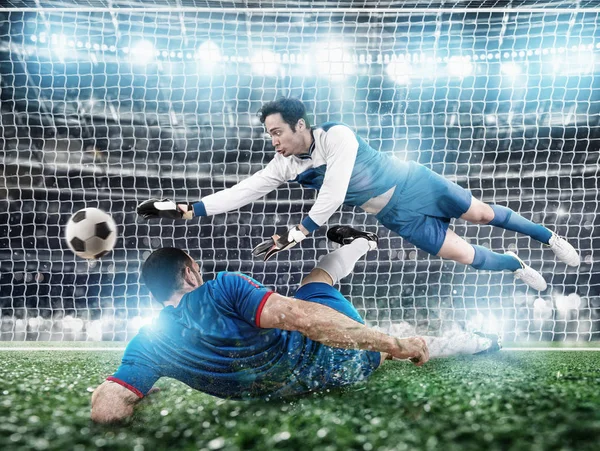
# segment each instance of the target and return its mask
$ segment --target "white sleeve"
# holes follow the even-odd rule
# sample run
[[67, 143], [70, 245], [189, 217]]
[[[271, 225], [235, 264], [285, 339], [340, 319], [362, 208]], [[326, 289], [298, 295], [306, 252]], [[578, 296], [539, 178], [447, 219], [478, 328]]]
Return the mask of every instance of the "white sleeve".
[[276, 157], [264, 168], [235, 185], [231, 187], [207, 196], [203, 197], [201, 201], [194, 204], [194, 212], [196, 216], [207, 216], [214, 215], [238, 209], [262, 197], [275, 189], [283, 183], [289, 180], [291, 169]]
[[312, 232], [325, 223], [344, 201], [354, 166], [358, 150], [358, 142], [354, 133], [351, 129], [343, 125], [335, 125], [326, 132], [324, 150], [327, 165], [323, 183], [316, 200], [307, 217], [302, 221], [302, 225]]

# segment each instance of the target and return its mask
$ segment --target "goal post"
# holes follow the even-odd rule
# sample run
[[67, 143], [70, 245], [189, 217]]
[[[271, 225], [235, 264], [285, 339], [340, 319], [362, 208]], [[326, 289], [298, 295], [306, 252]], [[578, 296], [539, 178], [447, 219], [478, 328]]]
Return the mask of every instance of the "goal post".
[[[15, 2], [0, 10], [0, 140], [2, 151], [0, 190], [0, 341], [128, 340], [159, 311], [138, 279], [140, 265], [153, 249], [163, 246], [180, 246], [200, 262], [206, 280], [223, 270], [245, 272], [285, 295], [293, 295], [301, 279], [330, 248], [324, 226], [298, 246], [266, 263], [252, 257], [251, 249], [264, 238], [301, 221], [317, 195], [292, 182], [236, 212], [186, 222], [144, 221], [135, 215], [135, 205], [153, 196], [190, 202], [239, 182], [265, 165], [275, 154], [256, 114], [263, 103], [287, 95], [303, 100], [314, 126], [329, 121], [343, 121], [379, 151], [423, 164], [466, 188], [482, 201], [506, 206], [568, 238], [583, 256], [579, 269], [560, 264], [545, 246], [512, 232], [454, 221], [453, 230], [469, 241], [500, 252], [511, 250], [546, 277], [550, 289], [538, 295], [507, 273], [482, 271], [428, 255], [406, 242], [360, 210], [342, 207], [327, 224], [347, 224], [379, 233], [380, 247], [363, 258], [339, 288], [372, 325], [406, 322], [418, 333], [441, 333], [456, 326], [502, 332], [509, 341], [592, 340], [600, 339], [600, 283], [598, 221], [600, 117], [600, 9], [557, 2], [493, 2], [481, 9], [473, 2], [361, 2], [210, 1], [194, 3], [164, 0], [144, 7], [134, 2]], [[99, 207], [116, 219], [119, 235], [114, 251], [96, 262], [75, 258], [64, 241], [64, 227], [71, 214], [84, 207]]]

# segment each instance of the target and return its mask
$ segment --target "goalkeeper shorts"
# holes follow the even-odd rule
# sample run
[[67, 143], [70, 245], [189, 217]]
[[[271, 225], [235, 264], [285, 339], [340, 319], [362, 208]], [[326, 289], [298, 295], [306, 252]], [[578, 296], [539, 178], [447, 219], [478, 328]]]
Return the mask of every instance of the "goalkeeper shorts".
[[407, 179], [401, 188], [397, 189], [389, 203], [376, 217], [382, 225], [395, 232], [417, 247], [433, 255], [437, 255], [443, 244], [450, 220], [461, 216], [469, 209], [472, 199], [472, 194], [467, 190], [418, 163], [411, 162]]

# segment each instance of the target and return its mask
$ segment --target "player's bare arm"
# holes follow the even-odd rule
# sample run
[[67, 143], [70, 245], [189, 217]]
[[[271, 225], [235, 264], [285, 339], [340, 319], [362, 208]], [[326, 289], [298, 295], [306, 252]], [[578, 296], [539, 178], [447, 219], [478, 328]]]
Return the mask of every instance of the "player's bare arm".
[[386, 353], [397, 359], [410, 359], [418, 365], [422, 365], [429, 360], [429, 354], [425, 341], [419, 337], [400, 339], [372, 329], [351, 319], [345, 315], [329, 307], [317, 303], [293, 299], [275, 293], [267, 301], [260, 317], [260, 328], [277, 328], [285, 330], [296, 330], [311, 339], [332, 347], [368, 350]]
[[92, 400], [91, 419], [96, 422], [105, 424], [121, 422], [129, 417], [133, 414], [134, 407], [140, 399], [138, 396], [128, 389], [112, 381], [105, 381], [95, 389], [92, 395]]

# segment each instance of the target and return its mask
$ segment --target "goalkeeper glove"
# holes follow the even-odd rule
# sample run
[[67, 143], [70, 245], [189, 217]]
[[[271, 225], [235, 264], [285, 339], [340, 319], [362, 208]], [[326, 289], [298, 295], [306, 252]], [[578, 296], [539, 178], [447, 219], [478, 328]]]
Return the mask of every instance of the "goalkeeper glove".
[[278, 252], [289, 249], [297, 244], [304, 239], [306, 236], [297, 225], [286, 232], [283, 236], [275, 235], [260, 244], [253, 249], [253, 255], [257, 257], [264, 254], [264, 261], [266, 261]]
[[145, 219], [157, 218], [180, 219], [191, 219], [193, 216], [193, 209], [192, 204], [177, 204], [173, 201], [169, 199], [161, 199], [153, 198], [148, 200], [147, 200], [138, 205], [137, 210], [137, 214], [141, 216]]

